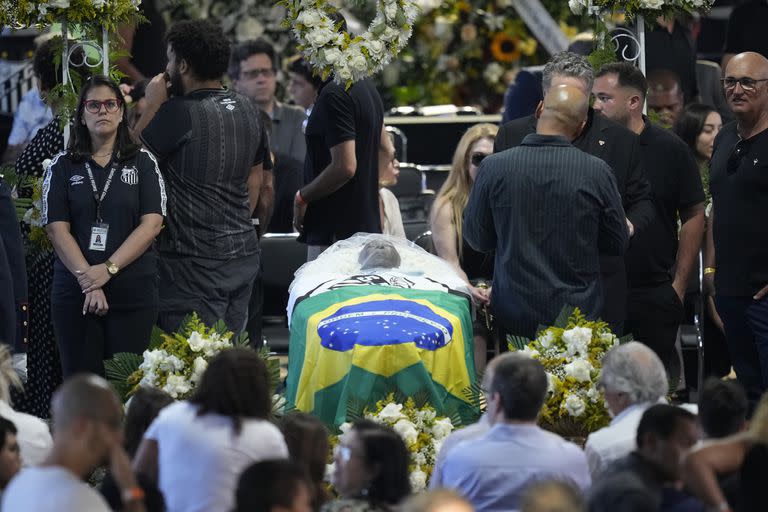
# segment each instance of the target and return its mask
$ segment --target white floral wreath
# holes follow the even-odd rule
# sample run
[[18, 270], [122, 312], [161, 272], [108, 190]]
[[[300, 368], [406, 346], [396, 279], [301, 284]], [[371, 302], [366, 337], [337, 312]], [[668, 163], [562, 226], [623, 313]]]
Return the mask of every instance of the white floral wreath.
[[330, 16], [337, 10], [325, 0], [283, 0], [288, 12], [288, 16], [284, 23], [290, 28], [305, 58], [325, 80], [332, 74], [336, 82], [347, 87], [353, 83], [379, 71], [388, 64], [406, 45], [412, 33], [412, 25], [419, 13], [419, 8], [413, 0], [377, 0], [377, 13], [367, 30], [362, 35], [353, 37], [339, 26]]

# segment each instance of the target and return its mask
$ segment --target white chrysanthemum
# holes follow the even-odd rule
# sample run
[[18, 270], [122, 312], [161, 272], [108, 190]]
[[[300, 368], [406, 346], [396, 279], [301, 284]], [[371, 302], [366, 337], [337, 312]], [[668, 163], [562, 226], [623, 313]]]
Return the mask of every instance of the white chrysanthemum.
[[453, 426], [449, 418], [443, 418], [436, 420], [431, 429], [434, 438], [438, 439], [442, 439], [448, 436], [453, 430]]
[[571, 394], [566, 399], [564, 403], [564, 407], [569, 415], [573, 417], [579, 417], [584, 413], [586, 409], [586, 405], [584, 401], [579, 397], [575, 395]]
[[427, 476], [424, 472], [420, 470], [412, 471], [409, 476], [412, 492], [419, 492], [425, 490], [427, 481]]
[[590, 362], [584, 359], [575, 359], [564, 366], [564, 370], [567, 376], [569, 376], [580, 382], [589, 382], [591, 379], [591, 371], [594, 369]]
[[401, 419], [405, 418], [405, 416], [402, 412], [403, 404], [389, 403], [377, 414], [378, 418], [385, 421], [389, 423], [394, 423]]
[[401, 419], [394, 424], [393, 428], [403, 439], [406, 443], [408, 445], [412, 444], [416, 442], [418, 437], [418, 432], [415, 427], [413, 423], [406, 419]]

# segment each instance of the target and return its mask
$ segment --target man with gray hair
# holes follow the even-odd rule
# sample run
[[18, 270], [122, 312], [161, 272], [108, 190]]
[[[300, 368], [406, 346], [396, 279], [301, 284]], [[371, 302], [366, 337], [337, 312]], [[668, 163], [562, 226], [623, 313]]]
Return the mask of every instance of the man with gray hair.
[[[593, 109], [589, 108], [586, 124], [581, 132], [572, 140], [572, 144], [583, 151], [604, 160], [613, 171], [631, 234], [644, 229], [650, 222], [654, 214], [650, 188], [641, 159], [637, 135], [616, 123], [595, 114]], [[623, 256], [601, 254], [600, 263], [604, 301], [601, 318], [608, 322], [615, 333], [622, 333], [626, 307], [626, 279]], [[580, 89], [588, 98], [591, 93], [594, 77], [593, 69], [585, 57], [571, 52], [559, 52], [547, 63], [543, 72], [542, 86], [545, 94], [552, 86], [571, 85]], [[543, 107], [541, 102], [534, 115], [510, 121], [501, 127], [496, 137], [494, 151], [498, 152], [520, 145], [525, 137], [534, 132]]]
[[654, 351], [640, 342], [630, 342], [611, 349], [603, 358], [601, 374], [597, 385], [603, 390], [607, 407], [612, 418], [610, 425], [590, 434], [584, 447], [593, 479], [611, 462], [630, 454], [636, 448], [636, 431], [641, 418], [646, 409], [661, 401], [668, 391], [668, 383], [665, 369], [661, 361]]

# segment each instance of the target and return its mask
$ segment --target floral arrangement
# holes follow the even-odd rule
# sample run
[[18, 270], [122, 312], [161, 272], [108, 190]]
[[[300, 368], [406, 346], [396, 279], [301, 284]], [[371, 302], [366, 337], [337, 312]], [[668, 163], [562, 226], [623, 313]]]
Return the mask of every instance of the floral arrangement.
[[34, 248], [39, 250], [43, 250], [47, 251], [52, 250], [52, 245], [48, 237], [42, 222], [42, 191], [43, 177], [34, 181], [32, 192], [32, 197], [29, 203], [29, 207], [25, 212], [23, 216], [22, 221], [29, 226], [30, 229], [28, 238]]
[[[200, 319], [197, 314], [193, 313], [183, 321], [177, 333], [167, 334], [155, 328], [149, 346], [142, 356], [126, 353], [117, 354], [110, 360], [105, 362], [106, 375], [115, 388], [124, 398], [128, 398], [140, 387], [154, 387], [160, 389], [176, 399], [186, 399], [191, 395], [208, 365], [208, 361], [221, 351], [238, 346], [243, 347], [248, 345], [247, 333], [235, 338], [222, 322], [217, 322], [213, 327], [207, 327]], [[279, 377], [279, 362], [263, 349], [260, 353], [267, 364], [274, 391]]]
[[622, 12], [630, 20], [640, 15], [652, 22], [659, 16], [667, 18], [684, 13], [707, 12], [712, 6], [715, 0], [569, 0], [568, 5], [573, 13], [579, 15], [587, 13], [592, 9], [602, 13], [614, 12]]
[[[419, 0], [423, 13], [414, 26], [414, 36], [399, 58], [384, 70], [380, 78], [385, 102], [400, 105], [454, 104], [459, 106], [472, 105], [487, 113], [497, 113], [502, 105], [504, 93], [521, 67], [542, 64], [550, 57], [547, 51], [540, 45], [519, 16], [510, 0], [464, 0], [453, 2], [435, 2], [431, 0]], [[560, 28], [569, 38], [588, 26], [588, 21], [571, 13], [566, 3], [555, 0], [541, 0], [544, 6], [554, 19], [560, 21]]]
[[540, 361], [546, 370], [549, 383], [548, 395], [542, 410], [539, 421], [542, 427], [569, 438], [585, 438], [590, 433], [607, 425], [610, 420], [604, 401], [603, 393], [597, 388], [597, 381], [600, 371], [602, 358], [609, 350], [623, 342], [610, 331], [607, 323], [600, 321], [588, 321], [578, 308], [565, 308], [554, 325], [540, 329], [537, 338], [532, 341], [517, 337], [508, 337], [510, 350], [519, 350]]
[[103, 26], [110, 32], [114, 32], [120, 23], [135, 23], [140, 19], [138, 11], [141, 0], [0, 0], [0, 25], [6, 25], [16, 28], [20, 28], [36, 26], [49, 26], [54, 23], [65, 21], [69, 24], [85, 28], [92, 24], [99, 29]]
[[287, 8], [287, 15], [283, 26], [289, 27], [298, 43], [298, 48], [318, 73], [325, 79], [332, 75], [335, 81], [348, 87], [354, 82], [375, 74], [392, 61], [406, 45], [411, 36], [413, 24], [419, 12], [417, 5], [411, 0], [376, 0], [377, 9], [376, 14], [368, 28], [362, 35], [352, 36], [346, 31], [341, 30], [341, 25], [333, 21], [331, 16], [338, 10], [324, 0], [283, 0], [279, 2]]
[[[425, 403], [419, 407], [413, 397], [409, 397], [402, 403], [397, 402], [394, 393], [389, 393], [384, 400], [377, 401], [372, 411], [366, 409], [363, 413], [364, 418], [393, 428], [401, 437], [405, 443], [411, 456], [409, 467], [411, 488], [415, 493], [426, 489], [438, 454], [444, 440], [455, 429], [453, 421], [446, 417], [438, 417], [434, 408]], [[341, 433], [346, 433], [353, 424], [348, 422], [340, 426]], [[338, 437], [330, 439], [332, 447], [338, 443]]]

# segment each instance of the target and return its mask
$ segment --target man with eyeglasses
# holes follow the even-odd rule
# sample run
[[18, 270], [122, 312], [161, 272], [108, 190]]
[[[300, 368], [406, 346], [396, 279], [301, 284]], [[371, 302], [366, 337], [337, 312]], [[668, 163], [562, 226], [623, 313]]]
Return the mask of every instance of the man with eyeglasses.
[[768, 386], [768, 60], [758, 53], [747, 52], [736, 55], [729, 62], [722, 80], [726, 98], [736, 120], [723, 128], [716, 139], [710, 166], [711, 171], [710, 186], [713, 198], [710, 227], [707, 233], [704, 276], [705, 287], [714, 294], [717, 309], [723, 321], [731, 359], [738, 378], [746, 390], [751, 403], [756, 403]]

